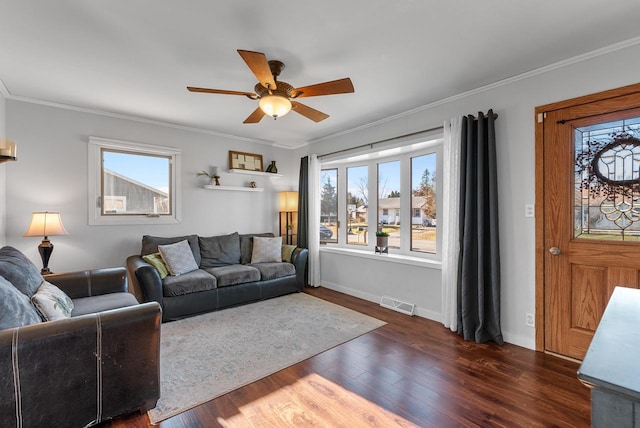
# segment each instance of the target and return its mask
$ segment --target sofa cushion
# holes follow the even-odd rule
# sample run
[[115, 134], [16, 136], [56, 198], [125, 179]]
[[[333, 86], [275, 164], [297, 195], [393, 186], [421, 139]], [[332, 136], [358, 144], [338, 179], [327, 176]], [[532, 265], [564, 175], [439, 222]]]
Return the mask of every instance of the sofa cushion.
[[200, 237], [199, 240], [201, 256], [201, 260], [200, 267], [204, 269], [209, 268], [231, 265], [240, 263], [240, 242], [238, 232], [229, 235], [225, 235], [209, 237]]
[[188, 242], [193, 254], [195, 261], [199, 266], [201, 258], [198, 240], [198, 235], [191, 235], [176, 237], [160, 237], [144, 235], [142, 239], [141, 257], [142, 256], [159, 252], [158, 245], [166, 245], [171, 244], [185, 240]]
[[253, 264], [258, 263], [281, 262], [282, 237], [254, 237], [253, 242], [253, 248], [251, 262]]
[[27, 297], [17, 289], [8, 281], [4, 277], [0, 276], [0, 330], [38, 323], [42, 321], [40, 316]]
[[217, 286], [217, 279], [210, 274], [202, 270], [199, 269], [176, 277], [174, 276], [167, 276], [163, 281], [163, 296], [168, 297], [183, 295], [191, 293], [215, 289]]
[[249, 265], [259, 270], [261, 275], [261, 281], [270, 280], [293, 275], [297, 274], [296, 273], [294, 264], [281, 262], [277, 262], [275, 263], [261, 263], [253, 264]]
[[71, 314], [74, 307], [74, 304], [70, 297], [56, 286], [44, 280], [36, 293], [32, 296], [31, 300], [44, 320], [50, 321], [72, 317]]
[[211, 268], [207, 268], [206, 271], [217, 278], [217, 287], [222, 287], [226, 286], [259, 281], [261, 277], [260, 271], [254, 267], [246, 265], [238, 264], [234, 265]]
[[241, 258], [240, 263], [243, 264], [247, 264], [251, 263], [251, 259], [253, 250], [253, 237], [272, 237], [275, 235], [272, 233], [261, 233], [257, 234], [244, 234], [240, 235]]
[[185, 240], [173, 244], [163, 245], [159, 245], [158, 249], [168, 270], [171, 275], [176, 276], [193, 271], [197, 270], [198, 266], [194, 258], [187, 241]]
[[70, 315], [73, 317], [89, 314], [136, 305], [139, 303], [131, 293], [123, 292], [117, 292], [115, 293], [109, 293], [95, 296], [79, 298], [74, 299], [74, 308]]
[[33, 296], [44, 280], [39, 270], [28, 258], [15, 248], [7, 246], [0, 249], [0, 274], [15, 287], [29, 298]]

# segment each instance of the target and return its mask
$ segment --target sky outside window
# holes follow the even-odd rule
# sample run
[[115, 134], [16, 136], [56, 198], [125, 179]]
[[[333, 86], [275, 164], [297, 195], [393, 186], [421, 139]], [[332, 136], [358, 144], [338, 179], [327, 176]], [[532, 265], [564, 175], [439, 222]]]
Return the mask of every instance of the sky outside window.
[[117, 152], [103, 151], [103, 167], [120, 175], [127, 177], [168, 194], [169, 188], [169, 160], [165, 157], [148, 156]]

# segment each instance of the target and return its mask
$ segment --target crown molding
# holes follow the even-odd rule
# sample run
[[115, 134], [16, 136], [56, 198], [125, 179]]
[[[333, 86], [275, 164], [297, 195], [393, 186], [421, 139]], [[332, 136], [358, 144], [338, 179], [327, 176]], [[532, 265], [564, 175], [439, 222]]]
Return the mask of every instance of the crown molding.
[[333, 134], [308, 141], [310, 145], [358, 132], [369, 128], [374, 127], [399, 119], [407, 117], [419, 112], [431, 109], [435, 107], [503, 86], [507, 85], [555, 70], [559, 69], [620, 50], [640, 44], [640, 37], [636, 37], [624, 41], [601, 48], [542, 67], [501, 80], [427, 104], [383, 119]]
[[0, 92], [6, 99], [16, 101], [58, 108], [92, 114], [149, 124], [198, 133], [247, 142], [273, 146], [274, 142], [266, 140], [247, 138], [200, 128], [181, 125], [173, 123], [136, 116], [83, 107], [28, 97], [12, 95], [0, 79]]

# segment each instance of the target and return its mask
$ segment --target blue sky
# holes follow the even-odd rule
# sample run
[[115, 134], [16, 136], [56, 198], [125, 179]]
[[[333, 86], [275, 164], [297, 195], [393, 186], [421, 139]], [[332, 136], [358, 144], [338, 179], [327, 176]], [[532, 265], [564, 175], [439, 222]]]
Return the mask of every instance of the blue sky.
[[103, 158], [104, 162], [103, 167], [107, 169], [157, 189], [166, 192], [169, 187], [169, 174], [168, 159], [164, 157], [159, 157], [136, 155], [125, 153], [103, 151]]

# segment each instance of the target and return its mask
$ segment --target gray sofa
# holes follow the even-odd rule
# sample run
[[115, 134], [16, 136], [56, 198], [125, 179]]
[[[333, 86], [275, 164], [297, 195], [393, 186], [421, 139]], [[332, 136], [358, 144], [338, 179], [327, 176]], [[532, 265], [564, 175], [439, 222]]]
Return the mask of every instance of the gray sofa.
[[[201, 237], [194, 235], [175, 237], [157, 237], [145, 235], [142, 240], [141, 254], [127, 257], [127, 267], [130, 278], [139, 300], [146, 302], [156, 301], [161, 305], [163, 322], [174, 320], [237, 305], [301, 291], [305, 284], [305, 273], [308, 249], [283, 247], [283, 254], [289, 249], [290, 253], [285, 259], [267, 263], [252, 263], [254, 237], [273, 237], [272, 233], [252, 234], [242, 234], [234, 233], [228, 235]], [[158, 245], [173, 244], [187, 240], [197, 266], [196, 270], [178, 275], [168, 275], [163, 280], [158, 269], [146, 261], [143, 257], [158, 253]]]
[[[91, 425], [134, 411], [145, 412], [155, 406], [160, 394], [159, 377], [160, 306], [156, 303], [139, 304], [129, 291], [125, 268], [101, 269], [41, 276], [38, 268], [14, 247], [2, 247], [0, 251], [0, 427], [79, 427]], [[43, 322], [41, 310], [37, 303], [42, 296], [41, 291], [46, 287], [45, 280], [64, 292], [73, 303], [73, 310], [62, 318]]]

